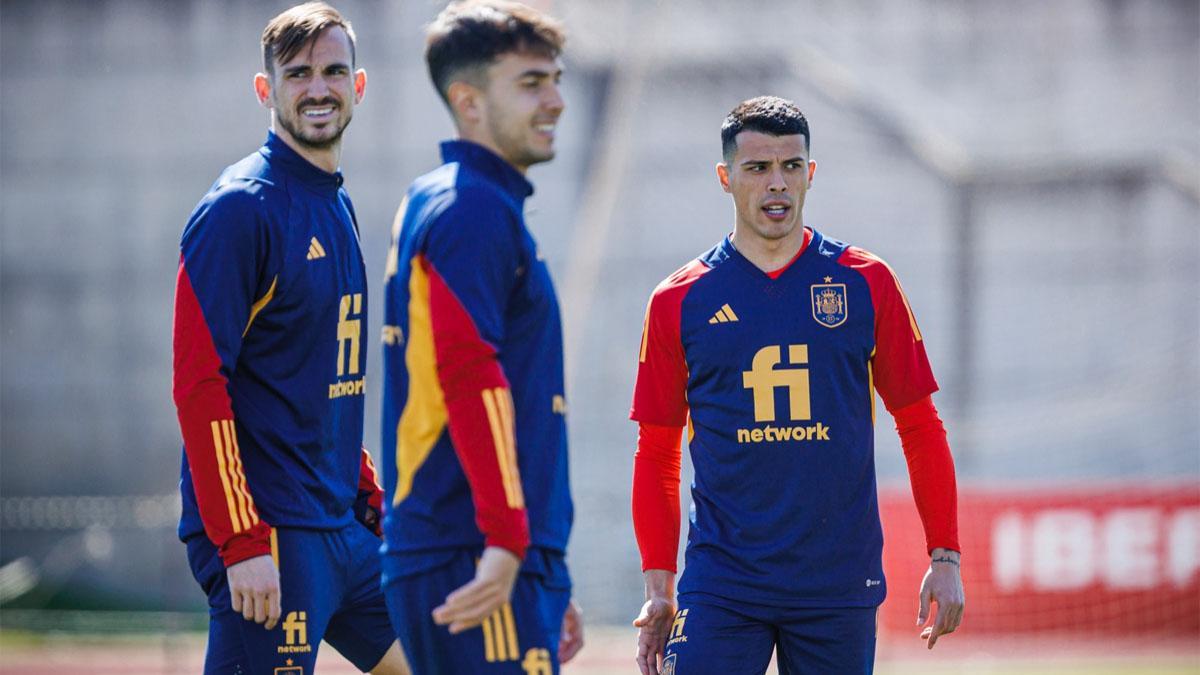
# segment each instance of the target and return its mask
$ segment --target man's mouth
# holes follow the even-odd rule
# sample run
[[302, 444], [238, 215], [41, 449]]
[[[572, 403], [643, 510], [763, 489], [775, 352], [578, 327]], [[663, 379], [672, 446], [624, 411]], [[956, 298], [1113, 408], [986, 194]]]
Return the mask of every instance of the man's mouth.
[[302, 107], [300, 111], [303, 117], [310, 120], [323, 120], [333, 115], [337, 107], [335, 104], [330, 103], [321, 105], [310, 105]]
[[762, 210], [769, 219], [778, 221], [785, 219], [792, 206], [785, 202], [769, 202], [762, 207]]

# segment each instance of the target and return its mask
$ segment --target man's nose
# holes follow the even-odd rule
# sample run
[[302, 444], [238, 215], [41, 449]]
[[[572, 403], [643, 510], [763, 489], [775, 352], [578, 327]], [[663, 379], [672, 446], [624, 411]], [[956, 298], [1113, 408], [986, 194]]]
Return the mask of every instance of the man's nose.
[[787, 192], [787, 187], [786, 182], [784, 179], [782, 170], [776, 168], [771, 170], [768, 188], [769, 192]]

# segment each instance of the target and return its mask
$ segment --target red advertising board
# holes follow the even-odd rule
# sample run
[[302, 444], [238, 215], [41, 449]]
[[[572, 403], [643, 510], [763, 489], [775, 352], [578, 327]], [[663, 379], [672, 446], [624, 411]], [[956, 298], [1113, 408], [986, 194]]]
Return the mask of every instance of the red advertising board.
[[[959, 524], [967, 602], [963, 634], [1066, 633], [1083, 636], [1117, 635], [1200, 636], [1200, 485], [1151, 486], [1126, 484], [1108, 484], [1085, 487], [1011, 489], [959, 486]], [[906, 487], [880, 490], [880, 505], [885, 537], [884, 564], [889, 590], [880, 618], [883, 630], [912, 631], [916, 619], [918, 588], [928, 564], [923, 532], [910, 492]]]

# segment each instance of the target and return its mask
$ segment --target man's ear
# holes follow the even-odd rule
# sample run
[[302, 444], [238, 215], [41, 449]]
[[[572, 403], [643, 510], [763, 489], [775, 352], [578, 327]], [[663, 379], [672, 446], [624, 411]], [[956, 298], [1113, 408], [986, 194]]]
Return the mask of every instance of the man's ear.
[[354, 81], [355, 103], [356, 105], [362, 102], [365, 94], [365, 90], [367, 82], [367, 75], [364, 69], [358, 69], [354, 74]]
[[253, 87], [257, 98], [260, 104], [268, 108], [273, 107], [270, 101], [271, 93], [271, 85], [270, 78], [266, 73], [259, 72], [254, 76], [253, 83]]
[[724, 192], [728, 193], [731, 191], [729, 181], [729, 174], [727, 165], [723, 163], [718, 163], [716, 166], [716, 171], [719, 181]]
[[447, 92], [449, 107], [460, 124], [467, 126], [473, 126], [481, 120], [483, 113], [483, 102], [482, 92], [474, 86], [461, 80], [456, 80], [449, 85]]

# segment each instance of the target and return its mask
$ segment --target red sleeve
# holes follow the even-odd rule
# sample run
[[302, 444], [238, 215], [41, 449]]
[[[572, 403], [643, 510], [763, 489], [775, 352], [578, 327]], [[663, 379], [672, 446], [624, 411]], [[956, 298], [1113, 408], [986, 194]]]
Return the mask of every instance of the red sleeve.
[[945, 430], [931, 398], [927, 396], [917, 402], [892, 411], [907, 463], [913, 494], [926, 536], [928, 552], [939, 547], [961, 552], [958, 540], [957, 513], [957, 498], [955, 469]]
[[872, 372], [875, 386], [888, 410], [895, 410], [928, 396], [938, 390], [925, 350], [922, 335], [908, 301], [894, 272], [884, 261], [863, 249], [849, 246], [839, 258], [839, 262], [861, 273], [868, 283], [875, 316], [875, 349], [872, 359]]
[[680, 530], [681, 511], [679, 489], [680, 484], [682, 428], [640, 423], [639, 428], [638, 443], [634, 461], [632, 500], [633, 523], [642, 561], [642, 570], [655, 569], [667, 570], [673, 573], [677, 571], [676, 561]]
[[470, 315], [454, 292], [427, 258], [418, 259], [429, 278], [429, 304], [438, 379], [443, 391], [451, 440], [470, 486], [476, 513], [476, 524], [485, 537], [486, 545], [502, 547], [523, 558], [530, 541], [530, 535], [516, 453], [514, 408], [508, 382], [498, 360], [496, 349], [482, 337]]
[[688, 409], [686, 397], [688, 372], [680, 332], [682, 302], [692, 284], [709, 269], [696, 259], [673, 274], [655, 289], [647, 307], [639, 356], [639, 362], [630, 417], [638, 422], [671, 427], [683, 427], [686, 423]]
[[181, 255], [177, 278], [173, 338], [174, 364], [173, 393], [198, 506], [206, 534], [218, 549], [226, 567], [250, 558], [270, 553], [270, 526], [259, 518], [243, 470], [233, 412], [221, 360]]
[[360, 468], [360, 475], [358, 485], [358, 493], [366, 496], [366, 503], [377, 515], [372, 528], [377, 536], [382, 536], [382, 528], [381, 518], [383, 511], [383, 493], [376, 468], [369, 452], [364, 446], [361, 451]]

